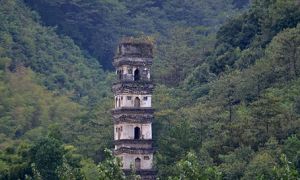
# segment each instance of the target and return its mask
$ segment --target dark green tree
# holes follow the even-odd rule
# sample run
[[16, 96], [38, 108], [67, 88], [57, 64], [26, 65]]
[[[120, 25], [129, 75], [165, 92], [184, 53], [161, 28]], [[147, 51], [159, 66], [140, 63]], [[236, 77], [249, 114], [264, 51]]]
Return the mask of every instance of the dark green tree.
[[38, 172], [41, 176], [44, 179], [48, 180], [52, 180], [59, 179], [58, 172], [59, 167], [63, 164], [63, 157], [64, 151], [62, 147], [62, 145], [58, 140], [48, 137], [40, 140], [34, 144], [30, 151], [31, 159], [35, 166]]

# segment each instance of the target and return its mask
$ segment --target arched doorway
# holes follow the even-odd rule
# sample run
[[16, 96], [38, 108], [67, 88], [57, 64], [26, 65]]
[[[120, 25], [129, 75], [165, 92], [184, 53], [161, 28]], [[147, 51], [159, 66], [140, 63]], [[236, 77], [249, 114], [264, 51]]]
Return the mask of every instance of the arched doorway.
[[141, 135], [140, 128], [139, 127], [135, 127], [134, 130], [134, 139], [140, 139], [140, 133]]
[[141, 169], [141, 159], [140, 158], [136, 158], [135, 161], [135, 169], [137, 170]]
[[134, 100], [134, 107], [140, 107], [140, 100], [137, 96]]
[[139, 81], [140, 79], [140, 73], [139, 69], [136, 69], [134, 72], [134, 81]]

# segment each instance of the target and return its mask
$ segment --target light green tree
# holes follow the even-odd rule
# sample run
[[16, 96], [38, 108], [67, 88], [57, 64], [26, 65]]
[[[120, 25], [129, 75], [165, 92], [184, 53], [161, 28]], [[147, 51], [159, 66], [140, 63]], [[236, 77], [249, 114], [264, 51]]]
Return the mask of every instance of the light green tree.
[[222, 176], [221, 177], [221, 173], [216, 170], [215, 168], [211, 167], [205, 168], [201, 167], [201, 166], [195, 153], [191, 152], [189, 152], [184, 159], [180, 160], [176, 165], [176, 175], [171, 177], [168, 177], [169, 180], [210, 180], [208, 179], [215, 180], [220, 180]]
[[245, 174], [242, 179], [245, 180], [252, 180], [253, 178], [264, 179], [271, 179], [273, 176], [273, 167], [277, 165], [276, 162], [275, 158], [267, 152], [260, 152], [259, 154], [258, 152], [250, 162], [246, 168], [245, 173]]
[[273, 170], [275, 178], [275, 179], [286, 180], [296, 180], [300, 178], [300, 176], [296, 169], [294, 167], [292, 163], [293, 162], [288, 161], [288, 160], [285, 154], [282, 154], [280, 158], [280, 166], [275, 166]]
[[113, 156], [112, 151], [105, 149], [104, 151], [106, 159], [98, 165], [99, 177], [98, 179], [101, 180], [125, 180], [126, 178], [124, 173], [121, 169], [121, 160]]

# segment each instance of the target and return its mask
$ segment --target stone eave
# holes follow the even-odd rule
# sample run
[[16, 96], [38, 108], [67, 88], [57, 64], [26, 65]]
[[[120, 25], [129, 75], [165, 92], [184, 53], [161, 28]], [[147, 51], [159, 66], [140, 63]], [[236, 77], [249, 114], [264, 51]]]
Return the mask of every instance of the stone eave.
[[124, 54], [116, 54], [113, 58], [114, 61], [116, 61], [116, 59], [127, 58], [139, 58], [148, 59], [152, 59], [154, 58], [153, 55], [148, 54], [134, 53], [130, 53], [128, 52]]
[[145, 144], [150, 145], [148, 144], [152, 145], [153, 141], [152, 139], [122, 139], [118, 140], [114, 140], [114, 145], [130, 144]]
[[115, 155], [126, 154], [152, 154], [156, 151], [152, 148], [133, 148], [121, 147], [119, 148], [115, 150], [114, 149], [114, 153]]
[[121, 94], [125, 93], [132, 94], [140, 94], [144, 95], [148, 94], [152, 94], [154, 89], [154, 83], [153, 85], [152, 81], [130, 81], [126, 80], [128, 81], [121, 81], [114, 83], [112, 87], [112, 91], [116, 94]]
[[[157, 172], [157, 170], [153, 169], [138, 169], [140, 170], [135, 170], [135, 173], [142, 176], [156, 176]], [[127, 177], [129, 175], [133, 172], [132, 171], [131, 169], [123, 169], [123, 171]]]
[[125, 37], [124, 39], [123, 37], [119, 43], [119, 45], [142, 45], [147, 46], [151, 48], [153, 47], [153, 43], [150, 41], [141, 39], [137, 39], [130, 37]]
[[113, 61], [113, 65], [116, 67], [123, 65], [127, 65], [140, 66], [151, 66], [153, 62], [152, 57], [145, 57], [137, 55], [123, 55], [121, 56], [116, 56]]
[[123, 115], [119, 117], [114, 118], [116, 117], [112, 118], [114, 119], [114, 124], [130, 123], [134, 123], [145, 124], [152, 123], [154, 118], [155, 117], [145, 117], [141, 116], [131, 117], [126, 117], [126, 115]]
[[133, 84], [137, 86], [142, 85], [151, 85], [155, 86], [154, 85], [152, 80], [140, 80], [136, 81], [130, 80], [124, 79], [126, 80], [119, 80], [118, 82], [114, 82], [113, 85], [122, 84]]
[[154, 113], [154, 109], [153, 108], [145, 107], [135, 108], [137, 107], [123, 107], [119, 108], [115, 108], [111, 110], [112, 115], [125, 114], [152, 114]]

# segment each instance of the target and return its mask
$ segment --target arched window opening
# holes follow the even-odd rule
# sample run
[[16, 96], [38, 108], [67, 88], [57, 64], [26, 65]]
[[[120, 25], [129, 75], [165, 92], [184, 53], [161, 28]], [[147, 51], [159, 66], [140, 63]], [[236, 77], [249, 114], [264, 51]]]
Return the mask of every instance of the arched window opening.
[[121, 137], [121, 130], [122, 129], [118, 128], [118, 139], [122, 138]]
[[121, 70], [117, 70], [117, 73], [119, 80], [122, 80], [122, 75]]
[[137, 96], [134, 100], [134, 107], [140, 107], [140, 100]]
[[118, 102], [118, 107], [121, 107], [121, 102], [119, 97]]
[[141, 135], [140, 128], [139, 127], [135, 127], [134, 130], [134, 139], [140, 139], [140, 133]]
[[115, 102], [115, 106], [118, 107], [118, 99], [116, 97]]
[[134, 81], [139, 81], [140, 79], [140, 73], [139, 69], [136, 69], [134, 72]]
[[120, 45], [119, 44], [118, 53], [118, 54], [122, 54], [122, 50]]
[[140, 158], [136, 158], [135, 161], [135, 169], [137, 170], [141, 169], [141, 159]]

